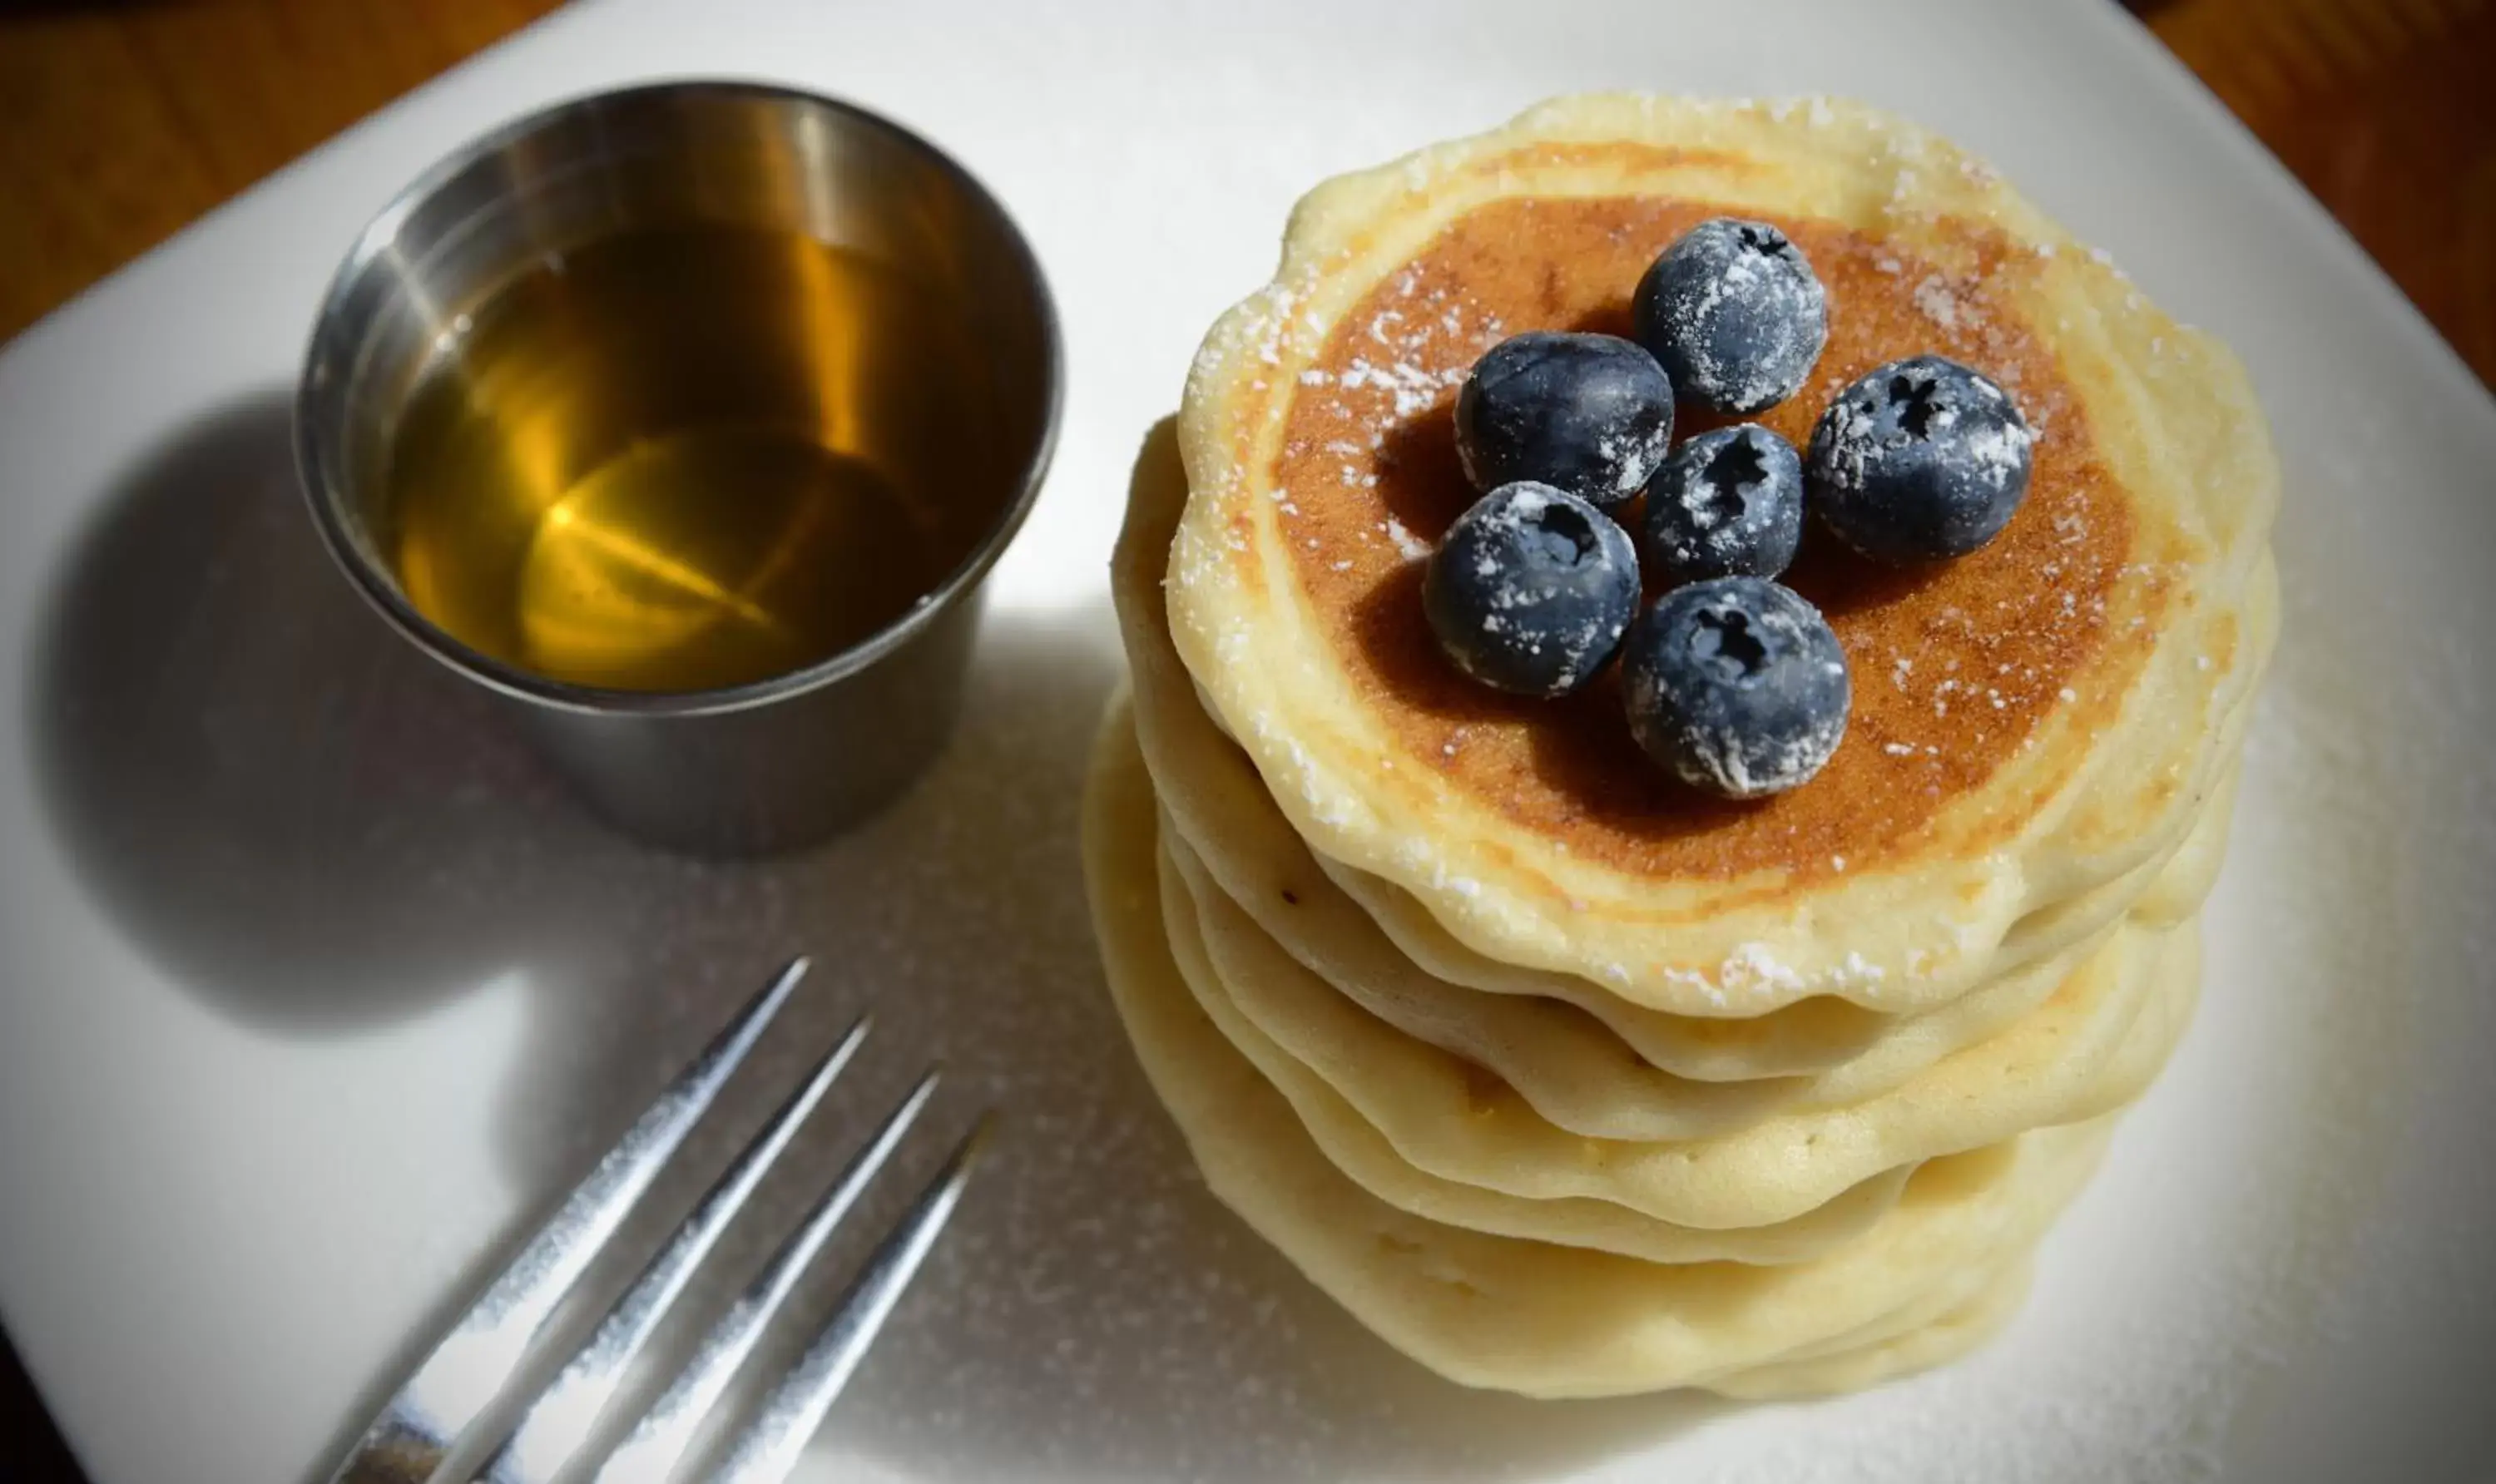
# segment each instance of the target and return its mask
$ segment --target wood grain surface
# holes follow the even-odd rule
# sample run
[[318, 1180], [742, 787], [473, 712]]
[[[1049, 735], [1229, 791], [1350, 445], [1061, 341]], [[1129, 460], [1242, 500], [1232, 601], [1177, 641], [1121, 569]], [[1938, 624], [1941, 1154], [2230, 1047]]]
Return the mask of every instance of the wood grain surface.
[[2151, 27], [2290, 168], [2389, 273], [2485, 382], [2496, 386], [2496, 0], [2180, 0], [2152, 11]]
[[0, 338], [7, 337], [274, 170], [468, 55], [557, 7], [559, 0], [0, 0]]

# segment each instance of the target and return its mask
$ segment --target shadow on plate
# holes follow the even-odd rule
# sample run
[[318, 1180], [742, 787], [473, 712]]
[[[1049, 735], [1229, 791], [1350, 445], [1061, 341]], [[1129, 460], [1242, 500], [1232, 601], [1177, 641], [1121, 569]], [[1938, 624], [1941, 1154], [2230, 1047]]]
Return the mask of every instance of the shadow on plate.
[[514, 887], [577, 849], [592, 830], [475, 695], [367, 615], [320, 547], [296, 489], [287, 400], [271, 391], [198, 422], [131, 478], [76, 551], [37, 652], [34, 752], [56, 830], [93, 890], [169, 974], [228, 1013], [261, 1027], [352, 1029], [401, 1016], [489, 977], [567, 929], [577, 908]]
[[[1361, 1330], [1211, 1200], [1132, 1059], [1097, 974], [1076, 847], [1078, 791], [1092, 731], [1120, 665], [1106, 603], [1060, 615], [992, 614], [977, 650], [956, 738], [917, 787], [859, 828], [807, 854], [743, 865], [683, 860], [623, 841], [588, 817], [478, 696], [366, 614], [319, 548], [295, 489], [286, 401], [272, 392], [203, 420], [137, 474], [78, 550], [41, 651], [37, 752], [56, 827], [94, 892], [176, 982], [243, 1023], [310, 1039], [365, 1033], [522, 970], [530, 1044], [498, 1116], [513, 1180], [551, 1199], [584, 1169], [690, 1048], [788, 952], [813, 952], [818, 972], [649, 1205], [672, 1217], [850, 1017], [871, 1009], [877, 1033], [716, 1256], [659, 1345], [677, 1354], [922, 1066], [942, 1060], [949, 1085], [904, 1156], [800, 1294], [819, 1313], [976, 1106], [999, 1105], [1008, 1124], [952, 1229], [818, 1442], [819, 1452], [880, 1461], [906, 1476], [1257, 1479], [1381, 1474], [1440, 1479], [1513, 1477], [1603, 1456], [1711, 1412], [1687, 1398], [1564, 1406], [1468, 1392], [1432, 1377]], [[415, 1356], [375, 1359], [375, 1399]], [[491, 1272], [517, 1231], [487, 1244], [471, 1278]], [[622, 1256], [592, 1274], [593, 1291], [628, 1277]], [[803, 1342], [790, 1332], [755, 1374]]]

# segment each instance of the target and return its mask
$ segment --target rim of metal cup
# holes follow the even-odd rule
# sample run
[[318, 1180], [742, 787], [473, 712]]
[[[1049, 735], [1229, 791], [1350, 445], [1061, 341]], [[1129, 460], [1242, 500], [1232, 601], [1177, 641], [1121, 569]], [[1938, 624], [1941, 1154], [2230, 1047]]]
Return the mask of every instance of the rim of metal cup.
[[[860, 672], [899, 648], [969, 595], [999, 560], [1034, 507], [1056, 449], [1064, 398], [1064, 346], [1053, 292], [1020, 227], [991, 191], [953, 156], [912, 129], [861, 106], [793, 85], [736, 78], [691, 78], [637, 84], [577, 95], [516, 117], [454, 148], [401, 189], [364, 227], [328, 283], [312, 325], [295, 399], [294, 440], [298, 478], [323, 542], [345, 574], [392, 626], [435, 660], [506, 695], [563, 710], [603, 714], [699, 716], [750, 709], [808, 692]], [[1044, 396], [1040, 435], [1011, 498], [972, 552], [907, 610], [867, 636], [803, 667], [741, 685], [677, 692], [642, 691], [569, 684], [498, 660], [461, 641], [420, 612], [350, 534], [344, 515], [345, 482], [312, 429], [313, 374], [323, 334], [342, 313], [355, 284], [413, 213], [478, 161], [577, 113], [644, 97], [704, 93], [785, 101], [831, 110], [881, 132], [926, 158], [992, 214], [1007, 248], [1027, 272], [1044, 347]]]

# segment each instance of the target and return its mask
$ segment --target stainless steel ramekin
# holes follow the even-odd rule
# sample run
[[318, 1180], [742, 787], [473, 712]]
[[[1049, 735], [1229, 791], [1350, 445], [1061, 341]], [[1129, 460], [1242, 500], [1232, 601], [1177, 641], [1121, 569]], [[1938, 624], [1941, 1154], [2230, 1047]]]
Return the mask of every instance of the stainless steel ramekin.
[[[1028, 513], [1051, 454], [1061, 398], [1062, 352], [1052, 302], [1033, 253], [996, 201], [960, 167], [924, 139], [861, 108], [787, 88], [734, 81], [687, 81], [631, 88], [568, 102], [503, 127], [456, 152], [406, 189], [361, 234], [333, 279], [313, 333], [297, 396], [297, 457], [315, 519], [332, 554], [377, 610], [428, 655], [497, 695], [596, 808], [631, 832], [682, 850], [732, 854], [776, 850], [818, 839], [893, 795], [937, 753], [950, 729], [978, 620], [981, 582]], [[733, 688], [678, 693], [605, 690], [559, 683], [476, 650], [429, 620], [409, 602], [382, 549], [394, 418], [459, 318], [535, 263], [626, 231], [697, 223], [795, 230], [899, 271], [950, 306], [991, 356], [1007, 472], [944, 496], [981, 503], [986, 533], [917, 606], [862, 641], [798, 670]]]

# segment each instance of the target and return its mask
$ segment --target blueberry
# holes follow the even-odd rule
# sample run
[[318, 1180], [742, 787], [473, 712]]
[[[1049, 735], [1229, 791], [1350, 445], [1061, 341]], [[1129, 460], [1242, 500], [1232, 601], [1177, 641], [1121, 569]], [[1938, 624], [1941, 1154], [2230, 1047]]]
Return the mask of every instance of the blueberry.
[[1632, 733], [1648, 754], [1696, 788], [1730, 798], [1755, 798], [1793, 788], [1812, 778], [1835, 752], [1845, 732], [1851, 702], [1850, 673], [1837, 638], [1818, 610], [1789, 588], [1762, 577], [1731, 576], [1691, 584], [1669, 593], [1632, 628], [1623, 650], [1623, 696]]
[[1557, 696], [1583, 686], [1610, 656], [1635, 613], [1640, 590], [1635, 552], [1627, 533], [1589, 503], [1546, 485], [1518, 480], [1484, 495], [1455, 521], [1427, 566], [1423, 591], [1425, 613], [1444, 652], [1466, 675], [1501, 691], [1534, 696]]
[[1787, 441], [1756, 423], [1743, 423], [1696, 435], [1671, 451], [1647, 492], [1644, 560], [1667, 581], [1674, 584], [1727, 575], [1776, 576], [1793, 562], [1801, 537], [1803, 490], [1799, 456]]
[[1780, 230], [1764, 223], [1719, 217], [1701, 224], [1669, 245], [1640, 279], [1634, 299], [1635, 337], [1660, 361], [1681, 398], [1719, 412], [1747, 416], [1789, 398], [1806, 380], [1826, 342], [1825, 293], [1805, 256]]
[[2008, 392], [1983, 374], [1940, 356], [1925, 355], [1882, 365], [1843, 390], [1820, 418], [1810, 441], [1806, 472], [1807, 499], [1830, 531], [1864, 556], [1901, 563], [1964, 556], [1990, 541], [2010, 520], [2026, 494], [2032, 469], [2033, 433]]
[[1530, 331], [1502, 341], [1481, 356], [1461, 389], [1454, 412], [1457, 448], [1468, 479], [1481, 491], [1526, 479], [1552, 486], [1607, 510], [1627, 501], [1644, 487], [1669, 448], [1673, 417], [1673, 387], [1652, 356], [1632, 342], [1610, 335]]

